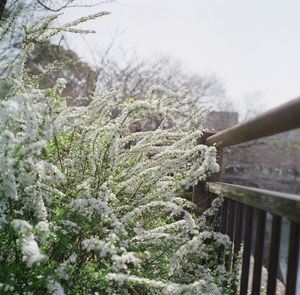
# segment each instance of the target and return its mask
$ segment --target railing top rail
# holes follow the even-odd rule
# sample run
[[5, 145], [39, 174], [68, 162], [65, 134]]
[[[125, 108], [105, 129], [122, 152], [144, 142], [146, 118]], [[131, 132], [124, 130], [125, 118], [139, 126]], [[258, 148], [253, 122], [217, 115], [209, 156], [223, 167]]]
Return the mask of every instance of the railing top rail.
[[298, 128], [300, 128], [300, 97], [299, 97], [280, 106], [263, 113], [248, 121], [241, 123], [210, 136], [206, 140], [206, 144], [211, 146], [215, 144], [218, 147], [226, 147], [253, 140]]
[[253, 188], [249, 187], [218, 182], [207, 182], [206, 189], [210, 192], [214, 194], [221, 195], [225, 197], [252, 207], [258, 208], [276, 215], [284, 217], [295, 222], [300, 223], [300, 195], [278, 192], [263, 189]]

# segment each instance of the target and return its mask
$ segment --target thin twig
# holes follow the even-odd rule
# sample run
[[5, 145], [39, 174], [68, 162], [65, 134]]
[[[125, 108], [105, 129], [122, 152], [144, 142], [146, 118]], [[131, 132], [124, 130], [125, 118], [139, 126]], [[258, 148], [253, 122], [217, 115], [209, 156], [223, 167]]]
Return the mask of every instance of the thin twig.
[[58, 12], [64, 9], [69, 8], [90, 8], [105, 4], [114, 2], [114, 0], [106, 0], [102, 1], [92, 4], [86, 4], [82, 5], [78, 4], [74, 5], [70, 5], [70, 3], [74, 2], [71, 0], [67, 1], [67, 3], [66, 3], [59, 8], [55, 9], [56, 8], [52, 8], [45, 4], [40, 0], [37, 0], [38, 4], [39, 4], [44, 8], [47, 10], [54, 12]]

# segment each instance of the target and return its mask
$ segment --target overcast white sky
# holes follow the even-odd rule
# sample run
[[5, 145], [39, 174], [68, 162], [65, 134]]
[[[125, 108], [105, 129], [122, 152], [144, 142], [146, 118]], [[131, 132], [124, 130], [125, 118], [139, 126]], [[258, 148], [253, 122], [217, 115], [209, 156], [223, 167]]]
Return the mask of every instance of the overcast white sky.
[[[119, 38], [123, 45], [129, 49], [134, 48], [141, 57], [148, 57], [157, 54], [167, 54], [180, 59], [185, 66], [194, 72], [203, 73], [215, 73], [225, 85], [228, 94], [237, 103], [246, 97], [251, 97], [252, 93], [260, 92], [267, 107], [272, 107], [300, 95], [300, 0], [294, 0], [156, 0], [119, 0], [119, 4], [104, 6], [98, 8], [111, 10], [112, 15], [86, 24], [85, 28], [95, 29], [98, 34], [88, 37], [88, 42], [91, 47], [107, 43], [116, 32], [122, 32]], [[71, 9], [66, 11], [65, 18], [69, 19], [89, 13], [94, 13], [98, 9]], [[70, 44], [82, 55], [88, 55], [86, 46], [82, 42], [81, 36], [75, 41], [73, 36]]]

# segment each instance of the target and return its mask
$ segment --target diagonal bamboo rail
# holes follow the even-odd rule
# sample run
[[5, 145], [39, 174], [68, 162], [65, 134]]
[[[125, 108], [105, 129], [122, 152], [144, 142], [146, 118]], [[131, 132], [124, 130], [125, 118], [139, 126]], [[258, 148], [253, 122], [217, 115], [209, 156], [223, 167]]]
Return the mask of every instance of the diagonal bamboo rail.
[[261, 114], [250, 120], [241, 123], [210, 136], [206, 140], [206, 144], [210, 146], [214, 145], [218, 148], [226, 147], [269, 136], [298, 128], [300, 128], [300, 97], [297, 98], [286, 103]]

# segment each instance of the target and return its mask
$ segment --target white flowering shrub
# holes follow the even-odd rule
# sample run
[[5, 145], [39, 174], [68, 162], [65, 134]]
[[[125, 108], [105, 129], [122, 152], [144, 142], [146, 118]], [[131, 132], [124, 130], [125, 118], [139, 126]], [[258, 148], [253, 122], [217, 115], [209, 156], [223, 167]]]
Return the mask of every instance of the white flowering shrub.
[[[187, 200], [191, 189], [197, 182], [218, 171], [215, 148], [199, 144], [202, 133], [197, 123], [199, 112], [194, 107], [193, 112], [181, 94], [172, 93], [161, 87], [153, 87], [143, 102], [129, 99], [116, 105], [114, 99], [116, 92], [102, 92], [100, 85], [93, 95], [91, 105], [83, 107], [65, 107], [60, 95], [65, 83], [60, 78], [53, 89], [38, 90], [38, 77], [31, 77], [23, 66], [27, 54], [36, 41], [60, 31], [50, 28], [53, 17], [28, 29], [25, 37], [22, 60], [9, 78], [12, 86], [1, 99], [0, 104], [0, 294], [221, 294], [227, 292], [231, 274], [218, 259], [219, 248], [231, 251], [229, 237], [213, 231], [215, 224], [211, 222], [222, 200], [215, 200], [212, 207], [200, 217], [194, 213], [194, 205]], [[161, 125], [153, 131], [141, 132], [131, 132], [135, 124], [158, 115], [161, 119]], [[75, 21], [64, 30], [78, 32], [71, 27], [79, 23]], [[117, 108], [119, 113], [116, 118], [111, 115]]]

